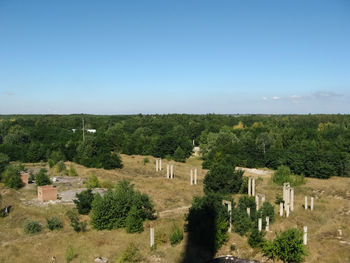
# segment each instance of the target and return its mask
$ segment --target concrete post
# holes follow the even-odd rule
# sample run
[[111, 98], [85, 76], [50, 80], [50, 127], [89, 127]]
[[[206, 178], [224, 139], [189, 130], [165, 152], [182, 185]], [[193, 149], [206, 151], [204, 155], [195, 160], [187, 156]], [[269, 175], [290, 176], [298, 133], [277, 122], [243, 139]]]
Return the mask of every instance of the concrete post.
[[156, 173], [158, 170], [158, 159], [156, 159]]
[[308, 198], [309, 197], [305, 196], [305, 210], [309, 209], [308, 208]]
[[162, 159], [159, 159], [159, 169], [161, 172], [162, 168]]
[[265, 195], [262, 195], [261, 204], [262, 206], [264, 204], [265, 200]]
[[294, 210], [294, 188], [290, 188], [290, 209], [292, 213]]
[[173, 179], [174, 177], [173, 164], [171, 164], [170, 167], [170, 178]]
[[304, 229], [303, 240], [304, 245], [307, 245], [307, 226], [304, 226], [303, 231]]
[[154, 245], [154, 228], [150, 228], [150, 247], [152, 248]]
[[251, 194], [251, 189], [252, 179], [250, 176], [248, 179], [248, 196], [251, 196], [252, 192]]
[[167, 178], [169, 179], [170, 178], [169, 169], [169, 164], [167, 164]]
[[193, 185], [193, 169], [191, 169], [190, 174], [190, 185]]
[[230, 201], [222, 200], [222, 204], [225, 205], [227, 205], [227, 207], [230, 217], [229, 227], [228, 232], [231, 232], [232, 228], [232, 205]]
[[257, 194], [255, 197], [256, 206], [256, 210], [259, 210], [259, 198]]
[[252, 196], [255, 196], [255, 177], [253, 177], [252, 180]]
[[288, 218], [289, 217], [290, 209], [290, 207], [288, 203], [286, 206], [286, 217]]
[[250, 218], [250, 207], [247, 207], [247, 213]]
[[262, 218], [259, 218], [258, 221], [258, 229], [260, 233], [262, 230]]
[[314, 197], [311, 197], [310, 206], [310, 207], [311, 212], [314, 208]]
[[194, 184], [197, 185], [197, 168], [195, 168], [194, 173]]
[[281, 201], [280, 206], [280, 217], [284, 216], [283, 215], [283, 204]]
[[265, 227], [266, 231], [269, 231], [269, 216], [267, 216], [266, 219], [266, 229]]

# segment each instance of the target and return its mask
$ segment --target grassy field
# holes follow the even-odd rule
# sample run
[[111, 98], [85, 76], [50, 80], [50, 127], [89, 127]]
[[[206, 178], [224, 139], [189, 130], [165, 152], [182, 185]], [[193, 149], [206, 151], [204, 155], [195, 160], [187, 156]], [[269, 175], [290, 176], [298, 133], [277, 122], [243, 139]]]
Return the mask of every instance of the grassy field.
[[[13, 209], [8, 217], [0, 219], [0, 262], [55, 262], [50, 259], [55, 256], [57, 262], [65, 262], [66, 249], [70, 244], [77, 256], [70, 262], [93, 262], [95, 257], [101, 256], [108, 258], [110, 262], [116, 262], [131, 243], [137, 247], [143, 262], [181, 262], [186, 242], [186, 235], [181, 244], [174, 247], [170, 245], [169, 236], [173, 223], [183, 227], [185, 214], [194, 195], [202, 195], [203, 179], [206, 172], [201, 169], [201, 161], [195, 158], [190, 158], [186, 164], [173, 162], [175, 176], [173, 180], [166, 179], [166, 167], [167, 161], [163, 160], [163, 171], [155, 172], [155, 161], [154, 157], [148, 157], [149, 163], [144, 164], [144, 156], [130, 156], [122, 155], [124, 168], [108, 171], [101, 169], [89, 169], [76, 164], [73, 164], [81, 178], [87, 178], [92, 173], [96, 174], [100, 181], [106, 184], [115, 183], [123, 178], [129, 179], [134, 185], [136, 189], [149, 195], [153, 201], [159, 217], [154, 221], [144, 222], [145, 231], [140, 234], [127, 234], [124, 229], [109, 231], [97, 231], [88, 227], [88, 231], [84, 233], [75, 233], [64, 215], [66, 211], [74, 206], [60, 204], [40, 206], [26, 205], [25, 201], [36, 198], [36, 187], [28, 186], [18, 191], [6, 189], [0, 184], [0, 191], [3, 198], [3, 205], [12, 205]], [[350, 262], [350, 178], [332, 178], [328, 180], [307, 179], [306, 184], [295, 188], [295, 211], [287, 218], [280, 218], [277, 214], [279, 210], [277, 205], [275, 209], [277, 221], [269, 227], [271, 231], [265, 236], [271, 240], [277, 232], [293, 227], [301, 229], [304, 225], [308, 226], [309, 234], [308, 255], [305, 262]], [[243, 258], [248, 258], [266, 261], [258, 250], [251, 249], [247, 243], [247, 238], [231, 232], [229, 241], [218, 251], [217, 255], [230, 254]], [[45, 228], [40, 234], [28, 235], [24, 234], [23, 225], [26, 220], [31, 219], [38, 220], [45, 226], [45, 218], [55, 215], [60, 217], [64, 223], [64, 230], [51, 232]], [[267, 201], [273, 203], [277, 194], [282, 194], [282, 188], [270, 183], [269, 176], [263, 175], [257, 181], [257, 193], [265, 193]], [[303, 210], [304, 195], [315, 196], [315, 211]], [[199, 181], [198, 185], [190, 185], [190, 170], [193, 166], [198, 168]], [[149, 226], [155, 227], [156, 249], [149, 250]], [[235, 244], [236, 250], [230, 251], [230, 244]], [[58, 191], [63, 190], [70, 187], [58, 187]], [[88, 216], [84, 216], [84, 220], [89, 220]], [[52, 177], [57, 173], [51, 171]], [[337, 233], [340, 228], [342, 236]], [[34, 167], [41, 166], [37, 163]], [[28, 168], [33, 168], [28, 164]]]

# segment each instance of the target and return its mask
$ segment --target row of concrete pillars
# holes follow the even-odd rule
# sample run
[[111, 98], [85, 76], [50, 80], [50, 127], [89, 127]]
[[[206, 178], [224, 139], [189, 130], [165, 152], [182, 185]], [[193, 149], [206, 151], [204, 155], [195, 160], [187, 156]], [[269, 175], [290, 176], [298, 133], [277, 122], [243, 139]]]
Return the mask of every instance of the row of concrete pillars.
[[255, 196], [255, 177], [249, 177], [248, 180], [248, 195], [251, 196]]
[[[310, 197], [310, 209], [311, 211], [314, 210], [314, 197]], [[305, 202], [304, 207], [306, 211], [308, 208], [308, 196], [305, 196]]]
[[163, 170], [162, 169], [162, 159], [156, 159], [156, 172]]
[[167, 178], [169, 179], [173, 179], [174, 177], [174, 173], [173, 164], [169, 165], [168, 163], [167, 166]]
[[190, 184], [193, 185], [193, 184], [197, 185], [197, 168], [193, 168], [195, 169], [191, 169], [190, 174]]

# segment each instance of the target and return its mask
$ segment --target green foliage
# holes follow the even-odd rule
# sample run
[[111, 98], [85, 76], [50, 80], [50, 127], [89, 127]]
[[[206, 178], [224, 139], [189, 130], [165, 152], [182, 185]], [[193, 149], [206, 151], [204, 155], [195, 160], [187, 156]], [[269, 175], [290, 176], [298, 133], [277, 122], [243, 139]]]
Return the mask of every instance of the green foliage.
[[56, 165], [56, 171], [59, 173], [66, 171], [66, 166], [64, 162], [63, 161], [59, 161]]
[[77, 257], [77, 253], [74, 250], [73, 246], [70, 244], [69, 244], [66, 249], [65, 256], [66, 262], [68, 263], [72, 261], [73, 259]]
[[195, 244], [204, 248], [212, 253], [218, 250], [228, 238], [227, 232], [229, 225], [228, 223], [229, 219], [229, 215], [226, 207], [222, 205], [222, 197], [216, 194], [209, 194], [202, 197], [194, 197], [191, 207], [186, 217], [187, 224], [186, 225], [186, 229], [189, 233], [191, 243]]
[[139, 233], [143, 231], [143, 219], [141, 215], [140, 211], [136, 206], [132, 206], [126, 218], [125, 226], [126, 228], [126, 232], [131, 233]]
[[235, 251], [236, 249], [236, 245], [235, 244], [231, 244], [230, 247], [230, 251]]
[[232, 212], [232, 218], [233, 230], [238, 233], [242, 236], [246, 234], [250, 230], [252, 226], [252, 222], [246, 211], [238, 209], [233, 209]]
[[258, 229], [259, 228], [254, 227], [251, 232], [248, 239], [248, 244], [252, 247], [254, 248], [261, 247], [264, 245], [264, 233], [263, 231], [259, 232]]
[[284, 203], [283, 198], [281, 195], [277, 194], [275, 200], [275, 204], [279, 205], [280, 203]]
[[288, 229], [279, 235], [272, 241], [268, 241], [264, 244], [263, 249], [264, 254], [268, 257], [272, 259], [279, 259], [285, 262], [302, 262], [304, 258], [307, 254], [306, 248], [303, 243], [302, 232], [296, 229]]
[[145, 157], [143, 160], [144, 165], [145, 165], [150, 162], [149, 158]]
[[26, 221], [24, 227], [24, 232], [27, 234], [33, 234], [38, 233], [42, 231], [42, 226], [39, 222], [32, 220], [28, 220], [30, 221]]
[[63, 225], [59, 218], [55, 217], [50, 217], [52, 218], [46, 218], [47, 228], [52, 231], [55, 230], [57, 230], [63, 228]]
[[69, 169], [68, 175], [71, 176], [75, 177], [79, 175], [78, 174], [74, 166], [75, 165], [70, 164]]
[[130, 263], [139, 262], [143, 262], [143, 258], [139, 250], [134, 244], [135, 243], [130, 243], [126, 249], [122, 254], [121, 258], [118, 261], [118, 263]]
[[53, 168], [55, 165], [54, 161], [51, 159], [48, 160], [49, 168]]
[[273, 223], [275, 220], [274, 206], [268, 202], [264, 202], [260, 209], [259, 209], [258, 213], [257, 218], [262, 218], [263, 223], [263, 227], [265, 227], [266, 223], [266, 218], [268, 215], [270, 223]]
[[[5, 168], [9, 163], [9, 157], [5, 154], [0, 152], [0, 175], [5, 169]], [[0, 178], [1, 180], [1, 176]]]
[[41, 168], [43, 169], [40, 169], [39, 173], [35, 175], [35, 182], [37, 186], [51, 185], [52, 183], [52, 182], [47, 174], [47, 170], [45, 168]]
[[291, 171], [290, 171], [289, 167], [285, 166], [279, 166], [276, 172], [275, 171], [272, 177], [272, 180], [275, 184], [279, 185], [283, 185], [283, 183], [290, 182], [292, 181], [291, 175]]
[[214, 165], [206, 175], [204, 179], [204, 191], [206, 194], [212, 192], [212, 193], [227, 194], [238, 193], [241, 187], [243, 181], [242, 177], [244, 172], [240, 171], [236, 171], [232, 165], [221, 163], [220, 164]]
[[2, 181], [6, 187], [15, 189], [19, 189], [20, 188], [24, 185], [20, 177], [20, 171], [22, 170], [20, 166], [18, 165], [8, 165], [2, 175]]
[[119, 182], [115, 190], [108, 190], [106, 194], [102, 197], [98, 194], [96, 194], [92, 204], [91, 224], [98, 230], [120, 228], [126, 226], [126, 219], [132, 207], [135, 206], [138, 211], [140, 216], [143, 220], [148, 219], [153, 219], [154, 208], [152, 203], [148, 196], [133, 189], [135, 188], [128, 181], [124, 180]]
[[93, 199], [94, 199], [94, 194], [93, 194], [91, 189], [87, 189], [89, 190], [85, 190], [78, 194], [77, 192], [76, 197], [78, 199], [74, 199], [73, 201], [75, 204], [80, 215], [81, 214], [87, 214], [90, 212]]
[[182, 149], [180, 146], [178, 147], [177, 148], [174, 153], [174, 160], [178, 162], [185, 162], [186, 160], [186, 154]]
[[97, 176], [95, 174], [91, 174], [87, 182], [85, 183], [88, 188], [98, 188], [100, 187], [100, 183]]
[[178, 225], [174, 224], [172, 228], [172, 231], [169, 238], [170, 240], [171, 245], [174, 246], [178, 244], [182, 241], [183, 237], [183, 231]]
[[73, 227], [74, 231], [79, 232], [85, 232], [86, 230], [87, 223], [84, 221], [80, 221], [78, 213], [74, 210], [72, 209], [67, 211], [66, 214], [70, 221], [70, 225]]

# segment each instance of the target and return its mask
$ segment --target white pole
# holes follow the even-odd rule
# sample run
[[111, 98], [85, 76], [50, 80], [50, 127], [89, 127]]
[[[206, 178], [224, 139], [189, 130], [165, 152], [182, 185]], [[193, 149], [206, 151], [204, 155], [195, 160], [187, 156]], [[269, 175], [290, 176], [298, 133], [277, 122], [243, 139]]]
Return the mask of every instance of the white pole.
[[249, 217], [250, 215], [250, 207], [247, 207], [247, 213]]
[[150, 247], [152, 248], [154, 245], [154, 228], [150, 228]]
[[280, 206], [280, 217], [284, 216], [283, 215], [283, 204], [281, 201]]
[[197, 168], [195, 168], [194, 173], [194, 184], [197, 185]]
[[288, 218], [289, 217], [290, 207], [288, 203], [286, 206], [286, 217]]
[[251, 196], [251, 189], [252, 179], [250, 176], [248, 179], [248, 195]]
[[252, 180], [252, 196], [255, 196], [255, 177], [253, 177]]
[[304, 245], [307, 245], [307, 226], [304, 226], [304, 230], [303, 241]]
[[167, 164], [167, 178], [169, 179], [170, 174], [169, 173], [169, 164]]
[[311, 212], [314, 208], [314, 197], [311, 197], [311, 201], [310, 206]]
[[162, 159], [159, 159], [159, 169], [161, 172], [162, 168]]
[[174, 164], [171, 164], [170, 169], [170, 176], [172, 180], [174, 178], [173, 165]]
[[260, 233], [262, 230], [262, 218], [259, 218], [258, 221], [258, 229]]
[[159, 167], [158, 166], [158, 159], [156, 159], [156, 172], [157, 172]]
[[193, 185], [193, 169], [191, 169], [190, 174], [190, 185]]
[[259, 210], [259, 198], [257, 194], [255, 197], [256, 206], [256, 210]]
[[266, 231], [269, 231], [269, 216], [267, 216], [266, 219]]
[[305, 210], [309, 209], [308, 208], [308, 198], [309, 197], [305, 196]]
[[291, 188], [290, 191], [290, 209], [293, 213], [294, 209], [294, 188]]

